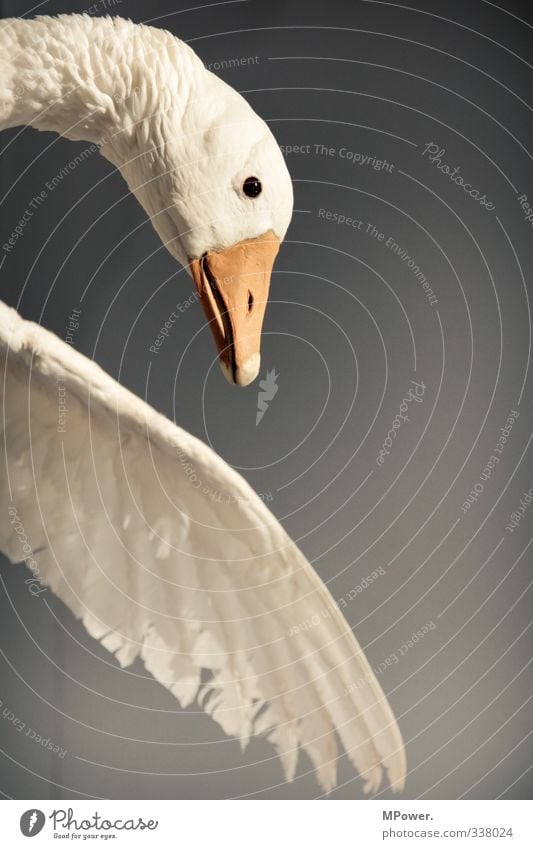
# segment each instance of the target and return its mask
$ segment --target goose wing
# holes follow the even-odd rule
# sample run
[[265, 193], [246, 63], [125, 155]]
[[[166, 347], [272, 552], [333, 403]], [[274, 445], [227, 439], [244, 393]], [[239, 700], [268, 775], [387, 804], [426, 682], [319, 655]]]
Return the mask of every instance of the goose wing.
[[[385, 697], [359, 645], [324, 584], [269, 510], [244, 480], [213, 451], [121, 386], [91, 361], [39, 326], [22, 320], [15, 311], [0, 303], [0, 392], [2, 396], [0, 470], [0, 547], [13, 562], [25, 561], [83, 623], [87, 630], [127, 667], [139, 655], [148, 671], [185, 706], [196, 700], [227, 734], [238, 737], [244, 746], [252, 735], [266, 735], [276, 748], [287, 780], [293, 779], [300, 747], [311, 757], [321, 787], [328, 791], [335, 785], [339, 741], [370, 791], [378, 789], [385, 769], [392, 789], [402, 789], [406, 762], [401, 735]], [[27, 542], [21, 548], [21, 525]], [[301, 627], [311, 619], [315, 627]]]

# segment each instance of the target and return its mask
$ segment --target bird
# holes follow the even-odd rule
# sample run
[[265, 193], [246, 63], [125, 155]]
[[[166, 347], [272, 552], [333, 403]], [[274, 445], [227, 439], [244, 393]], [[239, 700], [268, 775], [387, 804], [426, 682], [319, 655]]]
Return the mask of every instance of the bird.
[[[337, 783], [337, 762], [343, 754], [363, 780], [364, 792], [376, 792], [386, 779], [393, 792], [403, 790], [406, 776], [405, 746], [396, 719], [367, 658], [328, 588], [267, 506], [242, 477], [207, 445], [165, 417], [69, 344], [0, 301], [1, 484], [0, 489], [0, 548], [13, 564], [25, 564], [37, 585], [51, 589], [123, 668], [140, 658], [148, 672], [185, 707], [195, 703], [244, 748], [256, 736], [273, 745], [286, 781], [294, 781], [301, 751], [309, 757], [320, 789], [329, 794]], [[24, 125], [94, 143], [122, 175], [172, 256], [189, 271], [213, 334], [221, 370], [230, 383], [246, 387], [260, 370], [260, 341], [272, 266], [293, 214], [292, 183], [282, 153], [269, 128], [242, 96], [208, 70], [190, 47], [170, 32], [121, 18], [74, 14], [5, 20], [0, 23], [0, 129]]]

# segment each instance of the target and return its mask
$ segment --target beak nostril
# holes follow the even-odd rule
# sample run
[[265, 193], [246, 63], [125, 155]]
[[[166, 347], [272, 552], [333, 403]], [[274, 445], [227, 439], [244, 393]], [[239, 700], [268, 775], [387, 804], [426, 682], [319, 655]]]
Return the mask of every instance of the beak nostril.
[[248, 294], [248, 312], [251, 312], [253, 305], [254, 300], [252, 292], [249, 291]]

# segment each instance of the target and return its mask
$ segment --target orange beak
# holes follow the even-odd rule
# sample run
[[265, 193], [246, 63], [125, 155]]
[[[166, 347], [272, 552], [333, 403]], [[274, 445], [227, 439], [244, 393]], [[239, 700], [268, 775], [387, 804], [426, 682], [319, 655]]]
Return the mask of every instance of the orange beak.
[[220, 365], [228, 381], [244, 387], [252, 382], [259, 372], [261, 332], [268, 296], [272, 267], [281, 243], [271, 230], [256, 238], [242, 241], [222, 251], [205, 253], [201, 258], [190, 260], [190, 267], [203, 309], [212, 330], [219, 354]]

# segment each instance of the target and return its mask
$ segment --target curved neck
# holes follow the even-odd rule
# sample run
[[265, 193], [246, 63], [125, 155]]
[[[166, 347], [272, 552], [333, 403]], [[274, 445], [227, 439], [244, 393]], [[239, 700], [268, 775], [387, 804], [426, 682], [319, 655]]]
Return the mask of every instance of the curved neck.
[[[204, 67], [189, 47], [166, 31], [138, 25], [121, 18], [99, 18], [86, 15], [61, 15], [54, 18], [41, 16], [33, 20], [7, 19], [0, 23], [0, 129], [22, 125], [29, 125], [41, 130], [55, 131], [70, 139], [95, 142], [108, 150], [113, 159], [113, 138], [121, 134], [121, 142], [141, 131], [146, 136], [146, 128], [139, 130], [139, 125], [153, 120], [156, 113], [161, 118], [170, 108], [175, 116], [185, 107], [190, 93], [190, 84]], [[173, 87], [165, 84], [173, 79]]]

